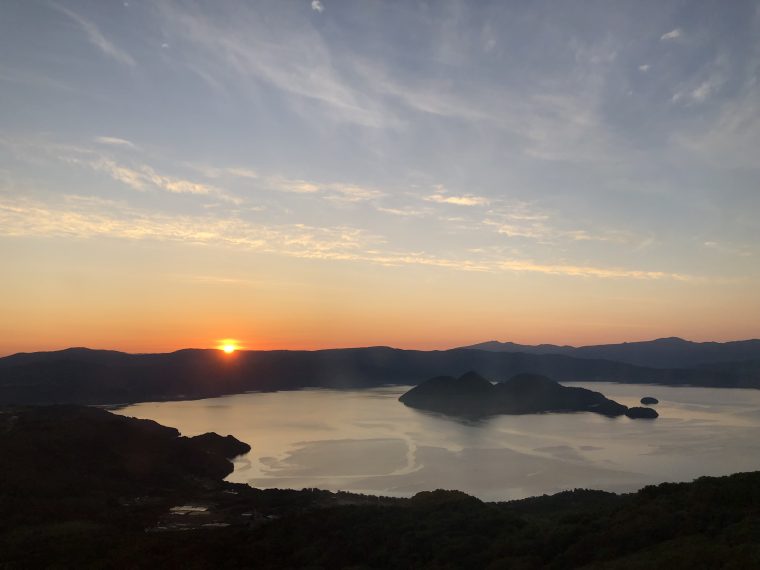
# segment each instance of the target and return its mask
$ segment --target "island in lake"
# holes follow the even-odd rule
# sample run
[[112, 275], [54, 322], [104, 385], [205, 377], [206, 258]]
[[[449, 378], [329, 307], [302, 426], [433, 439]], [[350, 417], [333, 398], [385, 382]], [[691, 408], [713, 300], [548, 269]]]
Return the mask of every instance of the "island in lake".
[[468, 417], [480, 417], [503, 414], [526, 414], [552, 412], [594, 412], [610, 417], [625, 416], [636, 419], [655, 419], [659, 414], [651, 408], [629, 407], [607, 398], [602, 394], [585, 388], [564, 386], [543, 375], [524, 373], [515, 375], [508, 380], [494, 384], [472, 371], [459, 377], [443, 376], [432, 378], [411, 389], [398, 399], [407, 406], [452, 415]]

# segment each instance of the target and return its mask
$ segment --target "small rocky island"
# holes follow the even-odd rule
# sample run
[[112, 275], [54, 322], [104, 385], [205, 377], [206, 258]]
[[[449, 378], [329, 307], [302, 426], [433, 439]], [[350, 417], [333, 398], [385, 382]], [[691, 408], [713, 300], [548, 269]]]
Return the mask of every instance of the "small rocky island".
[[626, 415], [631, 418], [657, 418], [657, 412], [649, 408], [631, 408], [607, 398], [601, 393], [578, 387], [566, 387], [542, 375], [525, 373], [514, 376], [508, 380], [494, 384], [475, 372], [469, 372], [459, 377], [443, 376], [430, 379], [409, 390], [398, 399], [410, 407], [463, 417], [480, 417], [502, 414], [526, 414], [552, 412], [594, 412], [610, 417]]
[[644, 405], [655, 405], [659, 403], [659, 399], [650, 396], [646, 396], [641, 398], [640, 403]]

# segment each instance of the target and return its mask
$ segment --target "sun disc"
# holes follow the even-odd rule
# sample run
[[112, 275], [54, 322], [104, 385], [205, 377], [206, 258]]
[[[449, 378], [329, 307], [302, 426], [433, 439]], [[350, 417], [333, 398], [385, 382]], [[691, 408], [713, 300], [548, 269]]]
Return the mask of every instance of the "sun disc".
[[222, 349], [225, 353], [229, 354], [234, 352], [237, 348], [235, 345], [231, 344], [226, 344], [222, 346]]

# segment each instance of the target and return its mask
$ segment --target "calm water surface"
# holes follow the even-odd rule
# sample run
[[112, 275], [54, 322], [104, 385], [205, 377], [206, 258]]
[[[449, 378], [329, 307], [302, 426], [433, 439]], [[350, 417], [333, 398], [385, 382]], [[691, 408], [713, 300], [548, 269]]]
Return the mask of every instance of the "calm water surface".
[[718, 475], [760, 469], [760, 390], [680, 388], [602, 383], [565, 383], [597, 390], [626, 405], [636, 405], [643, 395], [658, 397], [660, 418], [653, 421], [606, 418], [592, 413], [501, 416], [477, 422], [465, 422], [408, 408], [396, 400], [409, 387], [392, 387], [357, 391], [307, 390], [271, 393], [249, 393], [204, 400], [133, 404], [118, 411], [124, 415], [155, 420], [191, 436], [210, 431], [232, 435], [252, 445], [252, 452], [235, 460], [235, 471], [227, 479], [260, 487], [300, 488], [307, 487], [404, 496], [436, 488], [459, 489], [487, 500], [512, 499], [580, 487], [624, 491], [663, 481], [687, 481], [701, 475]]

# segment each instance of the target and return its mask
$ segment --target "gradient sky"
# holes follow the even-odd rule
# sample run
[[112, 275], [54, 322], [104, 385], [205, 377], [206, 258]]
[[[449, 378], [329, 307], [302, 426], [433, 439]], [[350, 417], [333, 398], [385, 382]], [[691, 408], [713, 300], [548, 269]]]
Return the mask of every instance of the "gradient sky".
[[213, 346], [222, 338], [236, 338], [249, 348], [312, 348], [382, 344], [414, 348], [443, 348], [491, 339], [582, 344], [678, 336], [701, 341], [760, 337], [760, 4], [756, 2], [373, 2], [322, 0], [247, 2], [5, 0], [0, 8], [0, 354], [80, 345], [142, 352]]

